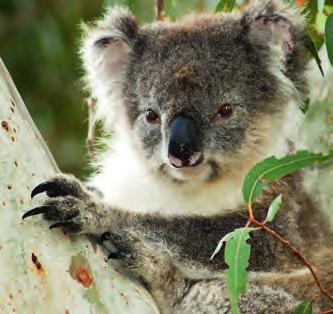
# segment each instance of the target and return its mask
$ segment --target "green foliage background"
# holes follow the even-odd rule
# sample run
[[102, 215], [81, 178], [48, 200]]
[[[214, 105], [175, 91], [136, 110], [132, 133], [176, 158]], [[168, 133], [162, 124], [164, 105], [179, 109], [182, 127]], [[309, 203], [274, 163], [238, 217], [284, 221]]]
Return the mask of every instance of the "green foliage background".
[[[0, 0], [0, 55], [10, 72], [34, 120], [50, 148], [62, 171], [73, 173], [81, 177], [89, 173], [88, 160], [85, 145], [85, 140], [87, 125], [87, 112], [81, 87], [79, 82], [82, 75], [81, 65], [77, 52], [79, 48], [80, 26], [81, 21], [90, 21], [101, 15], [105, 6], [117, 4], [128, 5], [141, 22], [148, 22], [154, 20], [154, 0], [5, 0]], [[193, 11], [214, 11], [219, 0], [164, 0], [165, 14], [173, 19]], [[324, 41], [319, 29], [324, 27], [323, 19], [317, 19], [315, 32], [313, 38], [318, 47]], [[317, 8], [317, 0], [311, 0], [312, 7]], [[245, 0], [238, 0], [239, 5]]]

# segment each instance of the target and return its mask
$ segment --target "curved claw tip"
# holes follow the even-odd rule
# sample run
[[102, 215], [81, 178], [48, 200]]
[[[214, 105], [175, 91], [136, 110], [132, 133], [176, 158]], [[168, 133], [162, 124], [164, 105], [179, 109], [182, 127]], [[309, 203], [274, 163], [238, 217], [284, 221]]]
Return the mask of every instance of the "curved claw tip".
[[63, 222], [58, 222], [51, 225], [49, 228], [50, 229], [58, 228], [63, 227], [69, 226], [73, 224], [72, 222], [68, 221], [61, 221]]
[[28, 217], [40, 214], [43, 214], [52, 209], [55, 209], [55, 207], [51, 205], [45, 205], [43, 206], [36, 207], [34, 208], [29, 210], [22, 215], [22, 220]]
[[120, 254], [117, 252], [110, 252], [108, 255], [107, 259], [109, 260], [110, 259], [119, 259], [120, 258]]
[[100, 237], [100, 241], [102, 242], [109, 241], [111, 238], [111, 236], [109, 232], [107, 232], [103, 233]]
[[31, 199], [36, 195], [44, 192], [48, 190], [53, 187], [54, 183], [55, 182], [50, 181], [46, 181], [38, 185], [32, 190], [31, 195]]

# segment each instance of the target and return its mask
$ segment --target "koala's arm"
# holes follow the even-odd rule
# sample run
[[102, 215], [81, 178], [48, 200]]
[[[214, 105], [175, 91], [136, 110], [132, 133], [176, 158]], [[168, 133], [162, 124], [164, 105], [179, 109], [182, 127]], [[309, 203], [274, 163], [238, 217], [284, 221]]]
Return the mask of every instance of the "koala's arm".
[[[163, 216], [159, 214], [142, 214], [114, 208], [104, 203], [93, 193], [87, 189], [74, 177], [65, 175], [59, 175], [50, 181], [43, 183], [34, 189], [33, 195], [46, 191], [47, 195], [51, 197], [42, 207], [38, 207], [27, 212], [23, 217], [39, 214], [44, 214], [44, 219], [56, 221], [50, 228], [61, 227], [71, 233], [91, 234], [99, 236], [107, 231], [113, 233], [113, 240], [119, 247], [128, 244], [128, 250], [139, 250], [139, 248], [130, 248], [129, 244], [139, 241], [149, 243], [153, 250], [169, 255], [177, 264], [194, 269], [207, 270], [210, 274], [219, 273], [225, 268], [223, 253], [218, 254], [211, 262], [210, 258], [221, 238], [226, 234], [245, 225], [247, 220], [245, 212], [238, 212], [222, 216]], [[276, 244], [271, 238], [263, 233], [253, 235], [252, 255], [250, 268], [254, 270], [270, 270], [275, 262], [271, 257], [276, 249]], [[134, 256], [140, 254], [139, 252], [133, 252]]]

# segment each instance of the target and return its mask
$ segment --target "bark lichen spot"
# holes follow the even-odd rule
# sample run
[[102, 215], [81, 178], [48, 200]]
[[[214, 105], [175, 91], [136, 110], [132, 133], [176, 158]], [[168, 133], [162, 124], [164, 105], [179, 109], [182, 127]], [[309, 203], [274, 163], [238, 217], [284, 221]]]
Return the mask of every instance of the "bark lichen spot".
[[4, 130], [8, 132], [9, 130], [8, 122], [6, 121], [2, 121], [1, 125]]
[[78, 267], [76, 270], [75, 275], [75, 279], [82, 284], [85, 288], [89, 288], [92, 284], [93, 283], [93, 279], [91, 275], [88, 270], [83, 267]]
[[38, 272], [43, 272], [43, 268], [40, 262], [39, 261], [37, 256], [33, 253], [32, 252], [31, 259], [36, 268]]

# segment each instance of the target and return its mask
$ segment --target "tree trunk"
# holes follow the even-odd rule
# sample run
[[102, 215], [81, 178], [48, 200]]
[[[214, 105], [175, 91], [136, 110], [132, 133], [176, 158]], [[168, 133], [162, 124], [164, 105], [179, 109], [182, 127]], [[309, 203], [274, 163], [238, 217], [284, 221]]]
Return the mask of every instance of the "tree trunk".
[[136, 283], [132, 282], [118, 270], [106, 262], [102, 250], [84, 237], [70, 238], [61, 231], [49, 231], [46, 223], [37, 217], [22, 222], [21, 217], [23, 212], [39, 204], [42, 197], [37, 197], [32, 201], [29, 196], [32, 187], [60, 171], [34, 124], [4, 65], [0, 59], [0, 223], [0, 313], [28, 313], [83, 314], [87, 313], [138, 314], [158, 313], [148, 293]]

